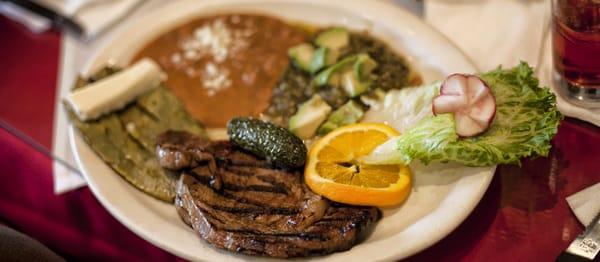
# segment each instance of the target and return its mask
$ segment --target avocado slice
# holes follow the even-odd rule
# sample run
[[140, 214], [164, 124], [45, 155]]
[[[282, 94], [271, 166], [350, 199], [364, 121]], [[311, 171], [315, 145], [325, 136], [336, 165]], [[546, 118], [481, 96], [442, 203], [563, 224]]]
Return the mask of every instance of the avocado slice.
[[340, 51], [335, 49], [326, 48], [327, 49], [326, 62], [327, 67], [336, 63], [340, 55]]
[[297, 112], [289, 119], [289, 130], [301, 139], [307, 139], [314, 136], [318, 128], [327, 118], [332, 109], [325, 101], [322, 97], [316, 94], [299, 106]]
[[318, 135], [324, 135], [330, 132], [335, 129], [340, 127], [358, 122], [363, 116], [366, 110], [358, 103], [350, 99], [348, 102], [330, 114], [326, 122], [321, 125], [318, 130]]
[[364, 93], [369, 89], [370, 83], [366, 81], [364, 82], [360, 81], [355, 73], [351, 70], [346, 70], [341, 75], [341, 85], [346, 94], [351, 97], [355, 97], [360, 95]]
[[355, 97], [367, 92], [371, 84], [371, 74], [373, 70], [377, 67], [377, 62], [371, 58], [368, 54], [364, 53], [362, 54], [358, 54], [354, 63], [351, 71], [349, 70], [342, 73], [341, 81], [341, 85], [346, 92], [350, 97]]
[[359, 99], [361, 103], [368, 106], [372, 106], [383, 101], [386, 95], [386, 93], [383, 89], [379, 88], [375, 88], [375, 89], [368, 93], [361, 95]]
[[315, 40], [315, 44], [322, 47], [326, 47], [332, 50], [338, 51], [343, 48], [348, 46], [350, 38], [349, 33], [345, 28], [339, 28], [331, 28], [320, 33]]
[[320, 47], [316, 49], [313, 55], [309, 69], [310, 73], [313, 74], [317, 73], [320, 70], [328, 66], [335, 64], [339, 55], [338, 51], [325, 47]]
[[324, 47], [320, 47], [318, 48], [317, 48], [312, 57], [309, 68], [309, 73], [313, 74], [317, 72], [323, 68], [328, 65], [327, 62], [327, 54], [329, 53], [329, 49], [328, 49]]
[[291, 59], [293, 64], [297, 67], [305, 71], [310, 71], [311, 66], [312, 62], [315, 52], [314, 48], [311, 44], [307, 43], [303, 43], [292, 47], [288, 50], [288, 55]]

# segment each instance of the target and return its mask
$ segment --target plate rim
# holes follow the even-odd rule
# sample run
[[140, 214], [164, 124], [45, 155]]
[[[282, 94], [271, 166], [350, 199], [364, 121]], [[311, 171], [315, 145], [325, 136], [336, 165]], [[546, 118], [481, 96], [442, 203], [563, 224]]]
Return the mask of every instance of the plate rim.
[[[105, 192], [94, 183], [94, 179], [86, 167], [85, 160], [81, 158], [80, 146], [86, 146], [77, 130], [70, 123], [69, 130], [69, 142], [76, 162], [88, 182], [89, 188], [105, 209], [122, 224], [137, 235], [156, 246], [171, 253], [184, 258], [191, 258], [176, 248], [172, 248], [145, 230], [133, 224], [130, 218], [115, 205], [104, 196]], [[363, 6], [359, 6], [364, 10], [358, 9], [360, 2], [356, 1], [332, 0], [328, 1], [310, 0], [306, 1], [298, 0], [278, 0], [278, 2], [321, 4], [344, 4], [343, 8], [351, 12], [372, 12], [376, 10], [383, 13], [399, 15], [404, 18], [408, 18], [422, 27], [426, 27], [435, 38], [442, 39], [464, 59], [474, 71], [478, 71], [473, 62], [450, 40], [431, 26], [407, 11], [388, 2], [378, 1], [371, 2], [367, 11]], [[401, 259], [415, 254], [430, 247], [445, 237], [457, 228], [475, 208], [489, 187], [495, 172], [496, 166], [492, 166], [480, 182], [479, 187], [472, 193], [473, 197], [470, 202], [462, 206], [463, 211], [450, 223], [436, 234], [429, 243], [419, 248], [415, 248], [409, 252], [388, 254], [376, 254], [377, 259]], [[115, 39], [129, 31], [133, 30], [133, 26], [160, 12], [157, 10], [153, 10], [137, 18], [121, 30], [115, 33], [110, 39], [106, 39], [86, 61], [83, 71], [89, 71], [101, 56]], [[188, 2], [200, 6], [207, 4], [230, 4], [240, 2], [250, 3], [257, 2], [274, 2], [266, 0], [214, 0], [197, 1], [190, 0], [167, 3], [167, 6], [183, 5]]]

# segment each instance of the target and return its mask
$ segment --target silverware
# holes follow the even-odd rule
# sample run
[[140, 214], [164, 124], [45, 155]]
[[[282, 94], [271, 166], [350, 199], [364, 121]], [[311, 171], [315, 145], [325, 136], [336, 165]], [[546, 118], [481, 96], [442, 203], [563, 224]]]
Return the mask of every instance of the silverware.
[[0, 2], [5, 2], [10, 3], [27, 10], [33, 13], [48, 19], [52, 22], [53, 25], [59, 28], [64, 29], [74, 34], [78, 37], [83, 36], [84, 30], [82, 26], [76, 21], [71, 18], [62, 15], [58, 13], [51, 9], [30, 0], [0, 0]]
[[12, 126], [4, 120], [0, 119], [0, 127], [9, 133], [22, 141], [40, 153], [57, 162], [65, 167], [81, 176], [80, 171], [75, 167], [70, 164], [66, 161], [56, 156], [49, 150], [45, 147], [21, 131], [16, 128]]
[[577, 237], [569, 246], [566, 250], [561, 253], [557, 259], [557, 261], [580, 261], [593, 260], [600, 251], [600, 211], [586, 228], [584, 232]]

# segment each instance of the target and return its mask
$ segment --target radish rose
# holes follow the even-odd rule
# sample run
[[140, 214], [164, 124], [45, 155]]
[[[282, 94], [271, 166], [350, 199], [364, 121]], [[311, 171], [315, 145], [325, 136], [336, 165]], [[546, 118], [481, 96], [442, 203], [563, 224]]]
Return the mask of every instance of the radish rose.
[[449, 113], [453, 113], [456, 121], [456, 133], [461, 137], [471, 137], [482, 133], [489, 128], [494, 118], [496, 111], [496, 101], [489, 87], [482, 79], [475, 75], [459, 74], [452, 74], [446, 78], [440, 89], [440, 95], [433, 99], [432, 108], [434, 115]]

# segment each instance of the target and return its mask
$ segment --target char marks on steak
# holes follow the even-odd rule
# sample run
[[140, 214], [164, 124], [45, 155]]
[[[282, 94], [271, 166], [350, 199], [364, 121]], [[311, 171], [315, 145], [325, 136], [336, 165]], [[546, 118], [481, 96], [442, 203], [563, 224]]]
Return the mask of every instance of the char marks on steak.
[[159, 136], [157, 150], [159, 161], [164, 168], [182, 172], [181, 178], [178, 183], [175, 204], [182, 219], [196, 231], [202, 238], [215, 247], [249, 255], [258, 255], [284, 258], [320, 255], [349, 249], [371, 231], [380, 214], [376, 207], [357, 207], [331, 202], [311, 192], [303, 181], [300, 172], [272, 168], [265, 160], [259, 159], [227, 142], [209, 142], [184, 132], [169, 131]]

